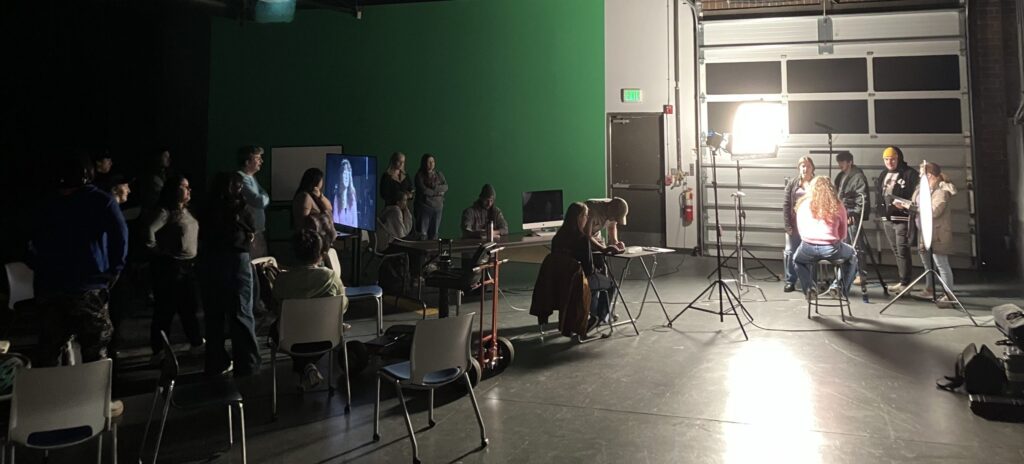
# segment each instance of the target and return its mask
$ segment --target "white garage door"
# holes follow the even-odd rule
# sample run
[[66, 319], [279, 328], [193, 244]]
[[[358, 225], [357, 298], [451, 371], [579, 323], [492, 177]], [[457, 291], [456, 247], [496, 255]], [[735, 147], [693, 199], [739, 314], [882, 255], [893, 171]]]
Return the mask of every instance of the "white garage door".
[[[901, 146], [909, 164], [916, 167], [923, 158], [938, 163], [961, 191], [952, 199], [955, 249], [953, 264], [958, 267], [974, 267], [976, 253], [974, 231], [969, 88], [963, 23], [960, 11], [933, 11], [908, 13], [705, 21], [701, 33], [701, 129], [730, 133], [733, 113], [742, 102], [759, 101], [781, 102], [787, 107], [789, 135], [779, 149], [778, 158], [740, 161], [742, 190], [746, 192], [747, 230], [744, 243], [759, 256], [780, 258], [783, 242], [782, 202], [785, 183], [797, 175], [796, 160], [814, 150], [828, 150], [825, 126], [834, 128], [834, 148], [850, 151], [872, 184], [882, 170], [881, 152], [887, 145]], [[726, 156], [718, 159], [719, 196], [722, 210], [723, 240], [732, 247], [735, 225], [731, 193], [737, 189], [737, 165]], [[714, 246], [713, 196], [710, 191], [710, 161], [706, 152], [702, 160], [704, 240], [706, 250]], [[892, 262], [884, 235], [873, 223], [864, 225], [869, 239], [885, 262]], [[813, 155], [819, 175], [828, 175], [828, 154]]]

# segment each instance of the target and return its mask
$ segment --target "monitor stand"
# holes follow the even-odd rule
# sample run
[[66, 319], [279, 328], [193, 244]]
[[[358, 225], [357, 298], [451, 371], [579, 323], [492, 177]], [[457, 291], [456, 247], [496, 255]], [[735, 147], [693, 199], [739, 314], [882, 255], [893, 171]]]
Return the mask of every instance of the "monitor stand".
[[546, 228], [544, 229], [534, 229], [528, 231], [528, 235], [532, 236], [541, 237], [553, 237], [557, 232], [557, 228]]

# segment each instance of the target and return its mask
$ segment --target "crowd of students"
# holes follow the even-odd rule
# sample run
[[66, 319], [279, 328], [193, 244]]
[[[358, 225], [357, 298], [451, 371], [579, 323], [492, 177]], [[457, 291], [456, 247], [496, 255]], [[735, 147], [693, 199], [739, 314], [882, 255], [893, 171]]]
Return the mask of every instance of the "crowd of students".
[[[947, 202], [958, 191], [937, 163], [922, 163], [917, 171], [908, 165], [900, 147], [887, 147], [882, 153], [884, 166], [875, 183], [873, 197], [866, 175], [853, 162], [853, 155], [845, 151], [836, 157], [840, 170], [834, 181], [822, 176], [814, 177], [815, 165], [809, 157], [799, 158], [800, 176], [787, 184], [784, 200], [786, 243], [784, 254], [784, 292], [794, 291], [798, 279], [804, 293], [810, 298], [817, 292], [814, 271], [819, 260], [842, 261], [844, 282], [832, 282], [829, 292], [838, 292], [841, 287], [845, 293], [864, 277], [862, 248], [855, 241], [861, 217], [868, 218], [874, 208], [896, 261], [898, 282], [887, 287], [892, 291], [902, 292], [910, 285], [912, 276], [911, 247], [916, 245], [924, 268], [930, 269], [933, 261], [942, 280], [952, 291], [954, 280], [948, 257], [953, 253], [951, 213]], [[930, 187], [931, 197], [932, 235], [930, 257], [920, 232], [919, 197], [922, 174]], [[938, 285], [942, 293], [935, 298], [939, 306], [951, 305], [950, 295]], [[927, 289], [915, 295], [927, 299], [933, 299], [931, 275], [928, 275]]]

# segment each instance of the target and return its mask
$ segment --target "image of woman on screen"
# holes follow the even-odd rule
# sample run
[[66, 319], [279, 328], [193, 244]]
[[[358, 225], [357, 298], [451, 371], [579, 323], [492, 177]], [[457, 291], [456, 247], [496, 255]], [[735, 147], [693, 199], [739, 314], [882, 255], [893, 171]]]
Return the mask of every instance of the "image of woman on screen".
[[341, 162], [341, 175], [340, 184], [336, 190], [335, 199], [334, 222], [340, 224], [351, 227], [358, 227], [358, 213], [356, 197], [356, 190], [353, 177], [352, 166], [348, 160], [344, 159]]

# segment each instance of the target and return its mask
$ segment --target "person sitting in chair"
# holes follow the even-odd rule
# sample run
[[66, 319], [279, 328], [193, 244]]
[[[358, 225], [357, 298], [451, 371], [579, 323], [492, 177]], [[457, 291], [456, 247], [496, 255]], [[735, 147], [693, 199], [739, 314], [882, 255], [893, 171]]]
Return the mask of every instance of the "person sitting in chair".
[[857, 271], [857, 258], [853, 247], [844, 241], [848, 226], [846, 209], [839, 200], [830, 179], [824, 176], [819, 176], [812, 179], [808, 193], [799, 200], [795, 209], [796, 222], [802, 241], [794, 254], [794, 261], [797, 275], [808, 300], [815, 298], [817, 293], [814, 271], [819, 260], [843, 260], [841, 265], [843, 282], [832, 282], [830, 292], [838, 292], [838, 285], [842, 285], [842, 291], [847, 295]]
[[[626, 226], [626, 217], [628, 213], [628, 204], [620, 196], [610, 199], [593, 199], [586, 202], [588, 210], [588, 221], [591, 237], [591, 242], [594, 249], [607, 253], [622, 253], [625, 249], [625, 245], [618, 237], [618, 225]], [[607, 230], [607, 244], [600, 238], [600, 232]]]
[[[571, 255], [579, 262], [587, 279], [592, 295], [588, 325], [588, 331], [601, 322], [609, 323], [610, 311], [610, 305], [613, 300], [616, 288], [614, 282], [596, 266], [593, 258], [592, 237], [590, 226], [594, 221], [590, 218], [587, 205], [579, 202], [574, 202], [567, 209], [564, 222], [552, 240], [551, 248], [553, 253], [559, 252]], [[607, 295], [606, 299], [600, 298], [601, 293]], [[625, 212], [620, 217], [624, 222]], [[614, 245], [605, 248], [615, 249]]]
[[485, 184], [482, 189], [477, 200], [470, 207], [465, 209], [462, 214], [461, 226], [463, 238], [487, 238], [491, 234], [495, 239], [500, 236], [508, 234], [508, 225], [500, 209], [495, 204], [496, 190], [489, 184]]
[[[288, 299], [300, 299], [317, 298], [344, 295], [345, 288], [337, 271], [323, 266], [323, 244], [317, 222], [308, 216], [301, 227], [297, 230], [293, 239], [293, 245], [295, 256], [299, 264], [278, 275], [274, 283], [273, 294], [275, 301], [279, 304]], [[324, 379], [315, 365], [321, 356], [293, 356], [293, 371], [300, 375], [300, 385], [305, 391], [314, 388], [321, 384]], [[270, 332], [276, 342], [278, 334], [276, 321]], [[343, 311], [347, 310], [348, 300], [343, 298]]]

